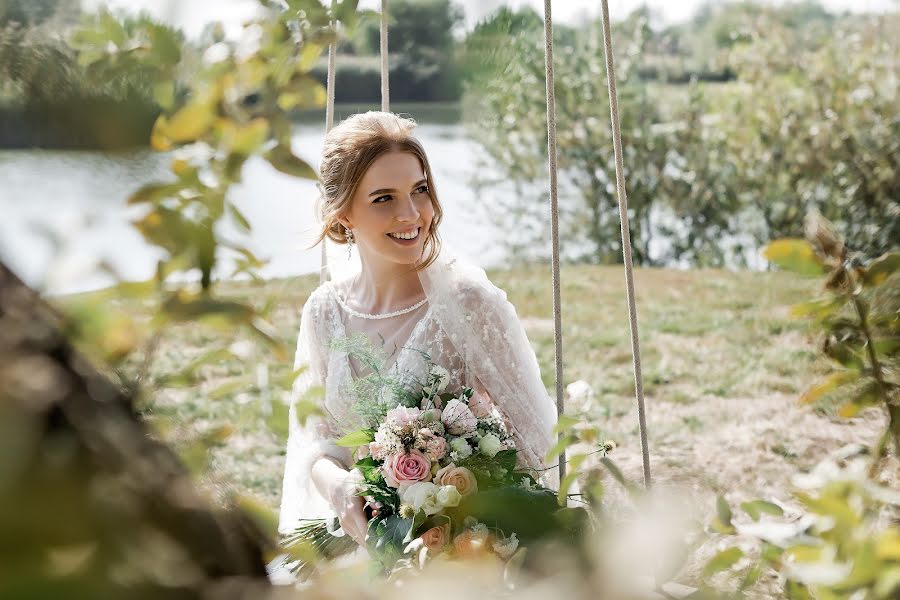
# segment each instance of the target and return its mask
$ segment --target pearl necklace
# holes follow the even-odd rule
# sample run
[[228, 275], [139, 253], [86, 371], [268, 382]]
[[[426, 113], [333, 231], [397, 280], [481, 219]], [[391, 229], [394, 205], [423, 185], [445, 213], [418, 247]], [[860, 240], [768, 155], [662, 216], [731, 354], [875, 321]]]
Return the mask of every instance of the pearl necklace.
[[390, 318], [409, 313], [424, 305], [428, 301], [427, 297], [409, 307], [388, 313], [374, 314], [363, 313], [355, 310], [348, 306], [338, 292], [332, 287], [335, 296], [339, 304], [351, 315], [360, 318], [373, 320]]

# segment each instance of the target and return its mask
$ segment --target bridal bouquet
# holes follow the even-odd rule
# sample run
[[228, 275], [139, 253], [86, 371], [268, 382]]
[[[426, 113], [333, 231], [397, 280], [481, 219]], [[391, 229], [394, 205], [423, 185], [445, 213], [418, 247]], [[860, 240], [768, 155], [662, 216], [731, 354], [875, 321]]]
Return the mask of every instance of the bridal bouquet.
[[[574, 537], [581, 514], [573, 520], [572, 509], [559, 509], [555, 492], [539, 485], [532, 473], [518, 468], [516, 447], [500, 413], [487, 398], [468, 387], [448, 392], [449, 372], [440, 365], [430, 364], [427, 379], [415, 394], [375, 373], [380, 385], [362, 384], [368, 395], [358, 399], [360, 412], [368, 417], [368, 425], [339, 439], [338, 445], [356, 448], [357, 461], [354, 466], [361, 475], [360, 494], [366, 498], [369, 519], [367, 549], [376, 566], [385, 574], [438, 555], [448, 558], [484, 557], [506, 561], [522, 551], [525, 544], [553, 535]], [[333, 525], [322, 521], [307, 523], [289, 539], [289, 544], [303, 544], [316, 549], [319, 558], [329, 559], [355, 548], [353, 541], [333, 536]], [[309, 569], [308, 561], [300, 560], [294, 570]]]

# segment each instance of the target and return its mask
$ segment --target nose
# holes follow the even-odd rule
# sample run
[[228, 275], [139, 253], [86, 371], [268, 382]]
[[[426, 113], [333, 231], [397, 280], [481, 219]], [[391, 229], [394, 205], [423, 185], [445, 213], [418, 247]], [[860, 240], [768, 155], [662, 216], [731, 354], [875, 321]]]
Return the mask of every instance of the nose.
[[396, 203], [397, 209], [395, 216], [399, 222], [417, 222], [419, 219], [420, 213], [411, 195], [407, 194], [401, 198], [401, 201]]

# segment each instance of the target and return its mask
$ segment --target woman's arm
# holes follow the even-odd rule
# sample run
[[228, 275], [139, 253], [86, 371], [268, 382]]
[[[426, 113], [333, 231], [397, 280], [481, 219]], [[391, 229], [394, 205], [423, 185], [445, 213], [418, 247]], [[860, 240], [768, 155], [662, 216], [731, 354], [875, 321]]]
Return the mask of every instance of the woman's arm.
[[506, 298], [506, 294], [488, 282], [486, 286], [472, 286], [458, 296], [467, 316], [462, 353], [468, 371], [473, 375], [474, 389], [487, 395], [504, 418], [516, 443], [522, 462], [529, 467], [539, 471], [548, 485], [556, 487], [557, 483], [555, 470], [544, 471], [547, 467], [545, 456], [554, 443], [553, 429], [556, 422], [556, 408], [543, 383], [536, 356], [513, 306]]
[[[300, 519], [323, 518], [336, 513], [350, 536], [359, 542], [365, 539], [365, 519], [362, 507], [362, 499], [354, 495], [353, 476], [347, 469], [352, 460], [348, 449], [337, 446], [334, 441], [338, 433], [334, 420], [328, 413], [322, 400], [325, 390], [327, 355], [319, 329], [318, 293], [314, 292], [307, 301], [302, 312], [294, 368], [300, 371], [292, 388], [289, 416], [289, 435], [287, 447], [279, 530], [286, 533], [295, 528]], [[304, 419], [297, 418], [299, 413], [310, 414], [308, 410], [298, 411], [299, 403], [316, 403], [318, 410]]]

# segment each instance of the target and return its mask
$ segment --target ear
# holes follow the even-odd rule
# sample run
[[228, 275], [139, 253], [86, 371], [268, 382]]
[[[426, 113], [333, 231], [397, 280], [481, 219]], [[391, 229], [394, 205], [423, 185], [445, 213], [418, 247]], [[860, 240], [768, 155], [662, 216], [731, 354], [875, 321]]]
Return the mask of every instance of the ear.
[[353, 229], [354, 228], [352, 223], [348, 216], [349, 215], [343, 215], [336, 218], [336, 219], [340, 224], [349, 229]]

